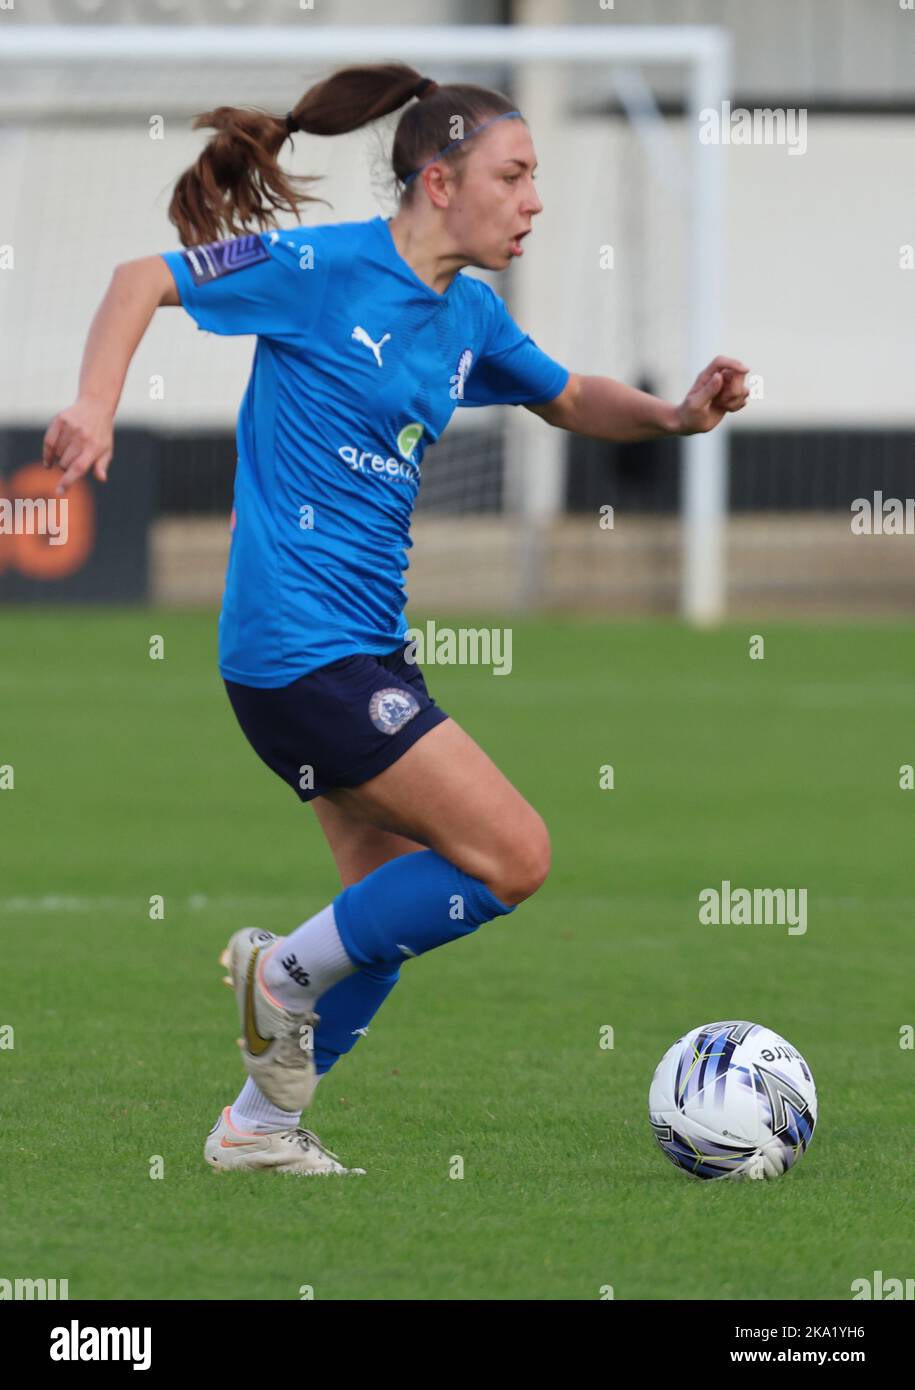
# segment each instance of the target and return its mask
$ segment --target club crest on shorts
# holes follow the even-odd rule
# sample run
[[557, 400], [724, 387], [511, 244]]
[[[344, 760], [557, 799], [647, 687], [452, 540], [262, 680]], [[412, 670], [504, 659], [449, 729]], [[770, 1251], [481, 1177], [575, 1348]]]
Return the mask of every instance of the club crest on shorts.
[[369, 715], [374, 726], [382, 733], [393, 734], [397, 732], [419, 712], [419, 702], [413, 694], [400, 688], [386, 688], [374, 692], [369, 703]]

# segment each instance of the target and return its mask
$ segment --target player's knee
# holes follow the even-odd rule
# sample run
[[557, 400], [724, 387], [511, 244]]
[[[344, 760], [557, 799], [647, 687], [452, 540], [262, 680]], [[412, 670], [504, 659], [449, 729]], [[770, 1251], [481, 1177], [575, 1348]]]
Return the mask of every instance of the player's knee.
[[542, 885], [549, 872], [551, 860], [551, 848], [549, 834], [543, 821], [536, 813], [532, 813], [511, 843], [501, 854], [488, 885], [495, 896], [508, 905], [513, 906], [532, 896]]

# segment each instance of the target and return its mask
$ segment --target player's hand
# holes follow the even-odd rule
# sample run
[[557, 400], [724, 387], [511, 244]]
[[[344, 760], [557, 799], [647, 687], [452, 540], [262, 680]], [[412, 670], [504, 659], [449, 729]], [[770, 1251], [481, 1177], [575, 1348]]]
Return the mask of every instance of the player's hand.
[[725, 413], [733, 413], [743, 408], [748, 398], [746, 383], [747, 366], [736, 359], [718, 356], [698, 377], [678, 410], [679, 433], [685, 435], [709, 431], [719, 424]]
[[62, 496], [68, 487], [91, 471], [99, 482], [106, 482], [108, 469], [113, 453], [113, 412], [95, 398], [80, 396], [75, 403], [59, 413], [52, 421], [44, 437], [42, 461], [45, 468], [55, 466], [61, 470], [62, 475], [55, 490], [56, 496]]

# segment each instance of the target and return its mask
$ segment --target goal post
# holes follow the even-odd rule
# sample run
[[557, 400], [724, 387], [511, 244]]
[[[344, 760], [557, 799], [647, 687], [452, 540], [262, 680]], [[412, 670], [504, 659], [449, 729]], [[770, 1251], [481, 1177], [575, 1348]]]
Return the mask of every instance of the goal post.
[[[50, 79], [56, 68], [87, 72], [121, 64], [140, 72], [152, 65], [167, 69], [172, 84], [180, 84], [183, 74], [217, 66], [240, 73], [253, 64], [292, 64], [311, 73], [332, 64], [397, 58], [419, 67], [435, 64], [503, 64], [515, 71], [519, 105], [529, 118], [536, 138], [540, 118], [548, 120], [551, 100], [535, 79], [544, 64], [578, 64], [593, 70], [675, 69], [683, 76], [687, 135], [688, 247], [686, 301], [687, 382], [723, 347], [723, 276], [724, 154], [720, 146], [700, 141], [701, 112], [720, 108], [729, 91], [729, 38], [724, 29], [700, 26], [627, 26], [614, 23], [605, 25], [309, 26], [19, 25], [0, 28], [0, 88], [7, 87], [7, 98], [0, 97], [0, 116], [15, 145], [16, 121], [45, 115], [63, 98]], [[726, 430], [684, 439], [681, 488], [680, 609], [689, 622], [714, 624], [725, 612]], [[519, 518], [521, 539], [515, 600], [523, 607], [536, 603], [545, 528], [563, 509], [562, 463], [565, 438], [521, 409], [507, 412], [505, 496]], [[511, 310], [523, 327], [542, 268], [531, 254], [514, 264]], [[34, 90], [20, 83], [24, 71], [45, 75]], [[90, 113], [95, 93], [84, 89], [79, 106]], [[203, 109], [196, 92], [189, 92], [183, 105]], [[9, 80], [17, 74], [20, 95], [10, 96]], [[223, 100], [245, 104], [236, 87]]]

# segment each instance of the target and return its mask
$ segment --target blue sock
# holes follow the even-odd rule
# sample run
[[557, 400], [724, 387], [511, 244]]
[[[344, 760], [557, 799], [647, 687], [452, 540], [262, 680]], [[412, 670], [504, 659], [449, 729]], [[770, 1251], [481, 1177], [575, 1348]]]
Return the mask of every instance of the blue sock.
[[384, 964], [423, 953], [473, 931], [483, 923], [514, 910], [495, 897], [481, 880], [472, 877], [430, 849], [406, 854], [385, 863], [358, 882], [346, 888], [334, 899], [334, 917], [342, 944], [354, 964], [361, 967]]
[[314, 1035], [314, 1057], [317, 1074], [322, 1076], [344, 1055], [350, 1051], [393, 988], [399, 978], [400, 966], [397, 962], [358, 971], [340, 980], [321, 995], [314, 1005], [320, 1019]]

